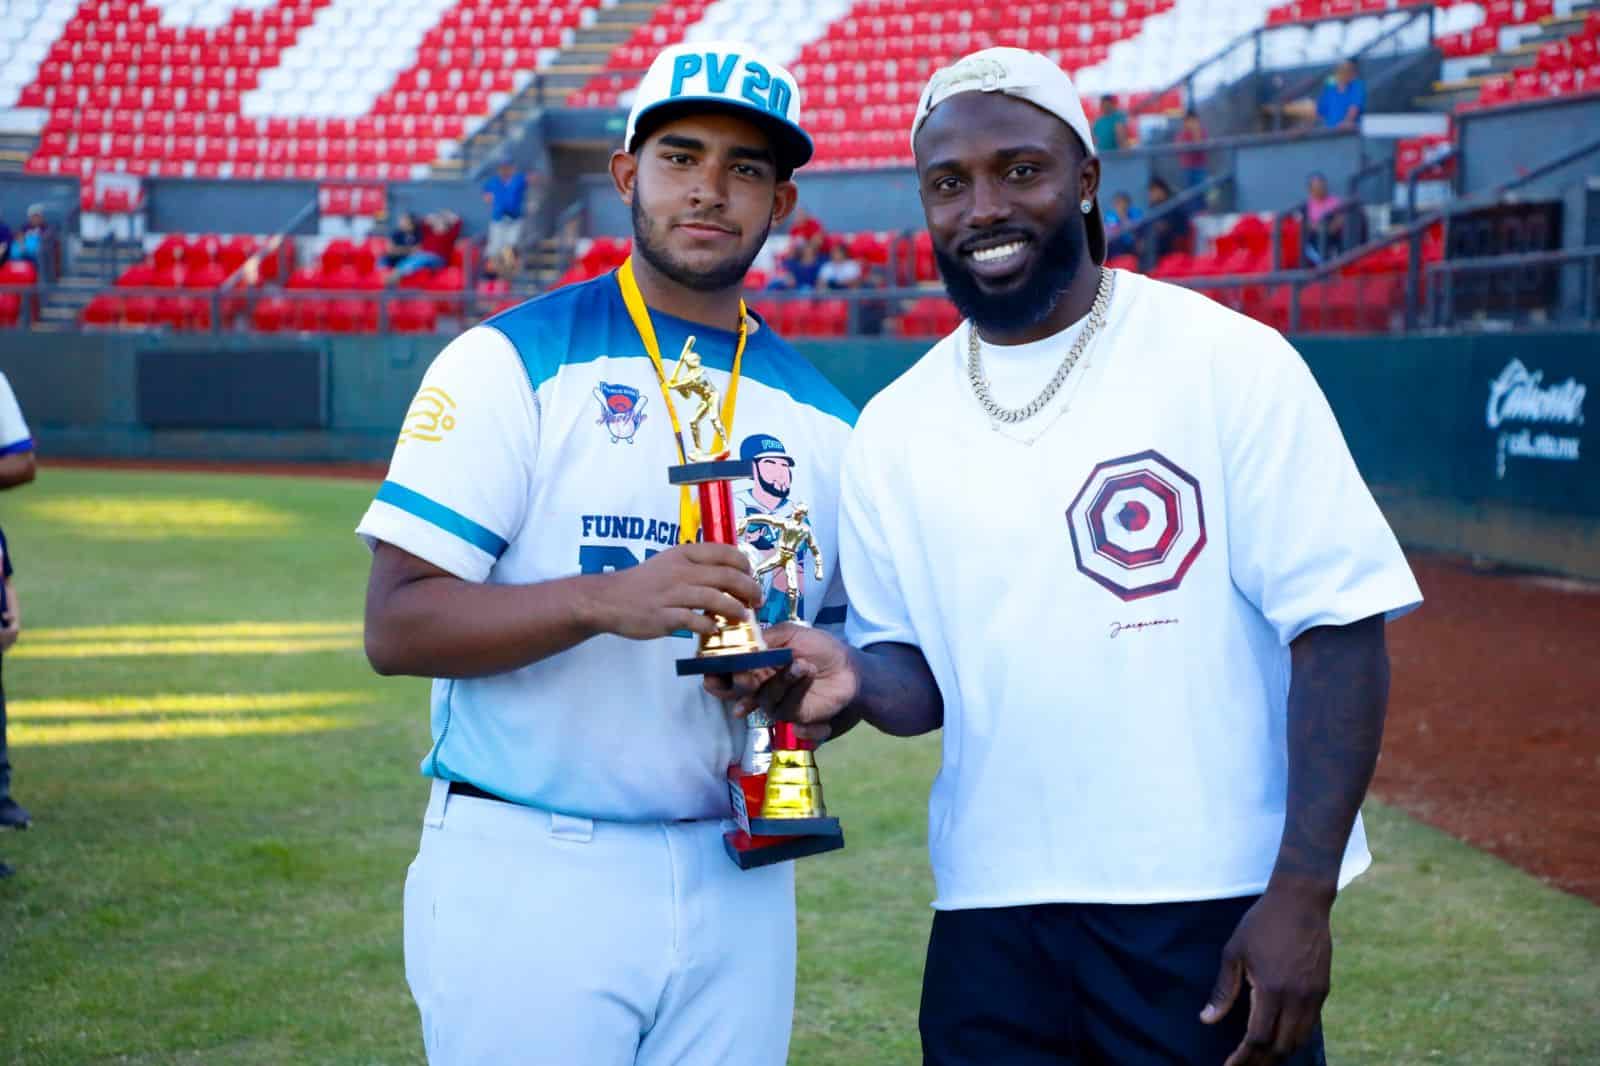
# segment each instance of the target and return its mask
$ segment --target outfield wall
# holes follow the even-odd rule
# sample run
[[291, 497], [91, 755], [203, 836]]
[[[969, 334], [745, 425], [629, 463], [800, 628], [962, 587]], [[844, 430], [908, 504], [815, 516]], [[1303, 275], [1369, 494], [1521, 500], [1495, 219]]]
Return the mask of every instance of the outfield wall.
[[[1306, 338], [1298, 343], [1338, 416], [1357, 462], [1405, 542], [1600, 579], [1600, 443], [1586, 421], [1589, 388], [1600, 378], [1600, 333], [1545, 333], [1403, 338]], [[9, 333], [0, 360], [22, 403], [44, 455], [229, 461], [384, 461], [418, 380], [441, 344], [440, 338], [257, 338]], [[854, 400], [863, 401], [892, 379], [924, 350], [918, 341], [854, 340], [802, 343], [800, 348]]]

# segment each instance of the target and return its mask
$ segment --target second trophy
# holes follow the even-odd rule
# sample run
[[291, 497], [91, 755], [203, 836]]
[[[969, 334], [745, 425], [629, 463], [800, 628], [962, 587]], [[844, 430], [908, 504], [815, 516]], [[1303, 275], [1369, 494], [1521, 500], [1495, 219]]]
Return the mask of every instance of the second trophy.
[[[773, 723], [758, 711], [748, 718], [745, 751], [729, 769], [730, 797], [738, 829], [725, 835], [726, 850], [739, 866], [747, 869], [841, 848], [844, 842], [839, 820], [827, 815], [812, 744], [796, 735], [790, 722]], [[684, 448], [686, 462], [668, 468], [669, 484], [695, 487], [702, 540], [738, 547], [746, 522], [734, 518], [732, 482], [753, 476], [749, 462], [727, 459], [727, 450], [715, 448], [719, 440], [725, 445], [727, 432], [717, 415], [719, 397], [705, 374], [690, 337], [665, 385], [696, 405], [687, 421], [690, 437]], [[728, 619], [717, 616], [717, 631], [701, 638], [696, 655], [675, 661], [678, 676], [734, 673], [787, 666], [793, 659], [789, 648], [769, 649], [755, 618]], [[796, 621], [799, 562], [807, 551], [813, 556], [817, 580], [822, 578], [820, 555], [803, 503], [788, 518], [753, 517], [747, 522], [767, 526], [779, 549], [765, 564], [751, 564], [758, 575], [781, 568], [787, 580], [789, 620]], [[710, 422], [707, 448], [702, 448], [702, 431]]]

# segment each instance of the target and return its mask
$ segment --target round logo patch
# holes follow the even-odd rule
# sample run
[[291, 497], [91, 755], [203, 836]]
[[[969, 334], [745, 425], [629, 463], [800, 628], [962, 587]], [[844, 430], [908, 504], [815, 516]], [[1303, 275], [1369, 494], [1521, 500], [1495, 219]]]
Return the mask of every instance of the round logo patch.
[[1154, 450], [1098, 463], [1066, 512], [1078, 570], [1127, 602], [1176, 589], [1207, 541], [1200, 486], [1192, 476]]

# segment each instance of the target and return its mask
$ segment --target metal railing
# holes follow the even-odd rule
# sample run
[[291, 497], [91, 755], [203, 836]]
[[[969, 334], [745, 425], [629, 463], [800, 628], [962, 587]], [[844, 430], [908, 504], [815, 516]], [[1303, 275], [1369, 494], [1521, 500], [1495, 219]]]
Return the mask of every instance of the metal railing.
[[1459, 145], [1451, 145], [1446, 151], [1439, 153], [1413, 169], [1406, 179], [1406, 194], [1407, 218], [1414, 218], [1416, 214], [1417, 189], [1425, 174], [1432, 173], [1449, 162], [1459, 159], [1461, 154]]
[[[1463, 316], [1458, 310], [1458, 295], [1464, 287], [1461, 279], [1483, 275], [1481, 283], [1470, 285], [1477, 299], [1469, 314], [1476, 320], [1513, 325], [1549, 325], [1569, 320], [1591, 329], [1597, 325], [1597, 306], [1600, 302], [1600, 245], [1580, 248], [1439, 261], [1425, 265], [1426, 327], [1438, 329], [1458, 328]], [[1551, 290], [1550, 307], [1541, 298], [1541, 290]]]
[[[1345, 273], [1342, 268], [1363, 254], [1359, 248], [1321, 268], [1273, 271], [1259, 274], [1187, 276], [1168, 279], [1292, 334], [1299, 332], [1425, 332], [1471, 328], [1520, 328], [1578, 324], [1590, 328], [1600, 323], [1600, 245], [1574, 249], [1432, 262], [1422, 266], [1423, 281], [1413, 294], [1402, 272]], [[85, 328], [144, 333], [294, 335], [453, 335], [501, 309], [540, 294], [530, 286], [498, 291], [387, 288], [382, 290], [194, 290], [124, 286], [110, 291], [123, 304], [115, 322]], [[944, 289], [935, 283], [832, 290], [747, 290], [744, 298], [761, 313], [781, 316], [777, 327], [791, 337], [897, 336], [935, 337], [956, 321], [953, 310], [934, 317], [928, 329], [901, 320], [929, 299], [947, 305]], [[47, 291], [45, 285], [0, 289], [23, 296], [19, 328], [28, 329], [35, 319], [31, 305]], [[1552, 284], [1551, 271], [1560, 290], [1556, 299], [1527, 300], [1529, 287]], [[1481, 278], [1477, 297], [1463, 314], [1460, 297], [1473, 278]], [[102, 290], [79, 286], [78, 295], [100, 295]], [[397, 315], [398, 304], [410, 304], [412, 313]], [[805, 308], [798, 320], [788, 318], [797, 306]], [[1502, 301], [1483, 300], [1483, 289]]]
[[[370, 290], [241, 288], [232, 290], [128, 286], [106, 289], [90, 286], [32, 286], [0, 287], [0, 295], [15, 293], [23, 298], [17, 329], [30, 329], [37, 319], [34, 306], [47, 292], [84, 298], [86, 311], [98, 297], [111, 297], [119, 303], [114, 322], [79, 322], [80, 328], [121, 332], [174, 332], [194, 335], [234, 333], [383, 334], [394, 332], [429, 332], [443, 334], [458, 332], [505, 306], [538, 295], [538, 290], [525, 286], [490, 292], [477, 289], [442, 291], [417, 288]], [[434, 314], [421, 314], [421, 322], [434, 321], [432, 330], [408, 328], [395, 322], [395, 304], [430, 304]], [[285, 312], [258, 319], [257, 312], [265, 303]]]

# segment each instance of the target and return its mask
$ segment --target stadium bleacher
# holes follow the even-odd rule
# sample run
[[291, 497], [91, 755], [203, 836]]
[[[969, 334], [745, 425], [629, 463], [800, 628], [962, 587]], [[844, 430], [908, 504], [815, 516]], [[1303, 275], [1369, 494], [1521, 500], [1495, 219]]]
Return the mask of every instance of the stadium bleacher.
[[[224, 23], [214, 24], [220, 5], [199, 0], [91, 0], [76, 7], [16, 95], [16, 107], [48, 111], [38, 148], [27, 164], [31, 173], [91, 175], [98, 167], [151, 176], [400, 180], [415, 178], [531, 78], [598, 0], [407, 0], [381, 5], [354, 0], [261, 0], [233, 6]], [[6, 66], [13, 83], [63, 8], [39, 8], [24, 45]]]
[[[624, 107], [643, 67], [662, 46], [680, 41], [745, 37], [786, 62], [800, 79], [818, 151], [812, 170], [865, 170], [909, 164], [907, 132], [918, 93], [934, 69], [960, 54], [995, 43], [1032, 47], [1072, 71], [1092, 117], [1104, 93], [1140, 117], [1132, 132], [1159, 141], [1176, 113], [1247, 73], [1232, 61], [1203, 64], [1218, 48], [1257, 33], [1260, 70], [1316, 70], [1400, 27], [1425, 5], [1387, 0], [1071, 0], [968, 9], [943, 0], [820, 0], [798, 11], [772, 0], [664, 0], [639, 10], [571, 63], [574, 37], [612, 6], [599, 0], [269, 0], [17, 0], [7, 8], [16, 32], [0, 43], [0, 106], [39, 120], [26, 171], [81, 180], [75, 235], [86, 241], [140, 242], [145, 257], [105, 278], [112, 287], [80, 305], [76, 321], [89, 328], [362, 332], [448, 329], [508, 296], [508, 282], [479, 276], [473, 247], [440, 271], [420, 273], [389, 292], [372, 235], [388, 213], [386, 183], [423, 180], [542, 71], [593, 72], [564, 98], [571, 107]], [[1433, 42], [1444, 57], [1446, 111], [1469, 112], [1600, 91], [1600, 14], [1581, 0], [1467, 0], [1431, 8]], [[1287, 286], [1221, 283], [1303, 266], [1300, 208], [1232, 214], [1202, 200], [1199, 232], [1181, 251], [1116, 263], [1195, 286], [1277, 325], [1287, 325]], [[144, 233], [142, 177], [316, 180], [319, 237], [277, 242], [263, 259], [266, 236]], [[1305, 285], [1301, 329], [1386, 329], [1395, 319], [1412, 250], [1380, 242], [1350, 251], [1326, 276]], [[951, 322], [925, 234], [869, 231], [832, 234], [885, 285], [928, 293], [903, 298], [883, 316], [884, 330], [908, 336], [939, 332]], [[1454, 130], [1395, 139], [1392, 176], [1395, 189], [1417, 182], [1446, 197], [1459, 173]], [[786, 332], [830, 337], [855, 320], [834, 297], [759, 300]], [[627, 252], [626, 240], [583, 237], [548, 277], [558, 285], [612, 270]], [[37, 318], [40, 277], [16, 264], [0, 277], [0, 326]], [[1423, 264], [1442, 257], [1442, 237], [1432, 231], [1416, 248]], [[769, 268], [785, 244], [780, 237], [762, 262]]]

